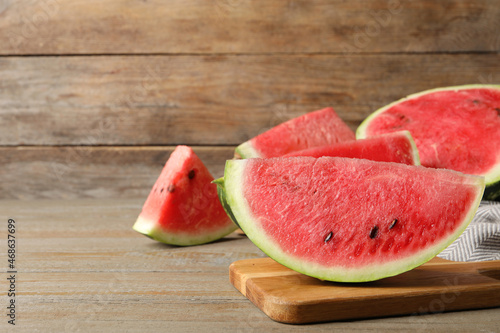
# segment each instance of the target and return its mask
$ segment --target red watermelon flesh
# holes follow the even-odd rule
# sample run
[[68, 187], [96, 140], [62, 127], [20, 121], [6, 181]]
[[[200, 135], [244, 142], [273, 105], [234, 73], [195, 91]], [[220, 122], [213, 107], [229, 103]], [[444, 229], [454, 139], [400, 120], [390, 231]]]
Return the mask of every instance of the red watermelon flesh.
[[302, 156], [320, 157], [325, 156], [331, 156], [355, 158], [361, 158], [376, 161], [394, 162], [412, 165], [420, 165], [418, 151], [409, 131], [400, 131], [392, 133], [371, 137], [366, 139], [354, 140], [327, 146], [315, 147], [295, 152], [285, 155], [285, 157]]
[[133, 228], [137, 231], [164, 243], [176, 245], [192, 245], [206, 243], [220, 238], [235, 230], [236, 226], [228, 217], [218, 199], [216, 185], [211, 183], [213, 178], [207, 168], [189, 146], [177, 146], [169, 158], [151, 191]]
[[446, 168], [472, 174], [485, 176], [487, 185], [500, 180], [500, 86], [471, 85], [436, 89], [415, 94], [377, 110], [364, 121], [357, 130], [357, 138], [363, 138], [404, 129], [410, 131], [418, 148], [422, 165], [437, 168]]
[[242, 144], [236, 148], [236, 153], [243, 158], [254, 158], [256, 157], [265, 158], [282, 156], [291, 152], [324, 145], [337, 143], [355, 139], [355, 133], [338, 117], [333, 108], [329, 107], [324, 109], [309, 113], [280, 124], [261, 134]]
[[348, 158], [330, 157], [313, 158], [309, 157], [292, 157], [288, 158], [256, 159], [227, 161], [224, 179], [226, 199], [239, 225], [246, 234], [260, 249], [285, 266], [308, 275], [327, 280], [350, 282], [370, 281], [401, 273], [428, 261], [456, 239], [472, 219], [479, 204], [484, 188], [484, 178], [448, 170]]

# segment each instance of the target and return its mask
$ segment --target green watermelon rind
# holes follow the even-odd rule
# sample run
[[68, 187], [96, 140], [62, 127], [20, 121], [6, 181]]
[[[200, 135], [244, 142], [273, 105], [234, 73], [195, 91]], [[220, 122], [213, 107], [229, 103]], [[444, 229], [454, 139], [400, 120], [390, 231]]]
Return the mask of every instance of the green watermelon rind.
[[[266, 254], [277, 262], [297, 272], [323, 280], [342, 282], [366, 282], [397, 275], [417, 267], [433, 258], [460, 236], [472, 220], [481, 200], [482, 192], [477, 195], [474, 203], [471, 207], [455, 232], [440, 243], [418, 253], [412, 257], [385, 264], [378, 263], [360, 268], [340, 268], [326, 267], [316, 263], [306, 262], [285, 253], [269, 239], [266, 234], [253, 220], [255, 219], [243, 194], [244, 190], [245, 168], [249, 160], [227, 160], [224, 174], [226, 199], [240, 227], [254, 244]], [[475, 179], [476, 185], [484, 190], [484, 178], [477, 176], [469, 176]]]
[[[443, 91], [473, 89], [481, 89], [483, 88], [500, 90], [500, 85], [490, 84], [471, 84], [467, 85], [444, 87], [431, 89], [412, 94], [393, 102], [375, 111], [366, 118], [358, 127], [356, 131], [356, 139], [362, 139], [367, 137], [366, 130], [372, 120], [385, 111], [393, 106], [408, 100], [422, 96], [430, 93]], [[500, 160], [488, 173], [483, 175], [485, 178], [486, 190], [484, 199], [489, 200], [500, 197], [499, 190], [489, 189], [494, 186], [499, 187], [498, 183], [500, 182]]]
[[252, 158], [259, 158], [263, 157], [259, 153], [254, 147], [251, 141], [250, 140], [241, 144], [235, 148], [235, 151], [237, 155], [237, 157], [245, 159]]
[[225, 192], [224, 181], [224, 176], [213, 181], [211, 181], [217, 185], [217, 192], [219, 200], [226, 213], [231, 220], [239, 227], [239, 225], [236, 219], [233, 214], [230, 206], [227, 201]]
[[226, 228], [220, 228], [216, 230], [203, 232], [198, 230], [198, 234], [185, 233], [181, 232], [167, 232], [161, 228], [157, 222], [143, 218], [140, 215], [133, 226], [133, 229], [142, 234], [157, 241], [170, 245], [183, 246], [188, 246], [199, 245], [212, 242], [222, 238], [228, 235], [237, 229], [237, 226], [233, 223], [227, 224]]
[[500, 181], [497, 182], [486, 187], [485, 190], [483, 197], [484, 200], [489, 200], [496, 201], [500, 200]]

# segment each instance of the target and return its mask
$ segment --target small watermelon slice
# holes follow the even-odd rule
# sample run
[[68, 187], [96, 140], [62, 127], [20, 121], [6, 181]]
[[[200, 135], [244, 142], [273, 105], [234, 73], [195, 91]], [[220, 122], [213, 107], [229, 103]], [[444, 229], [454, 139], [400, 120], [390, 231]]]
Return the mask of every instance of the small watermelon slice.
[[422, 165], [435, 168], [447, 168], [465, 173], [484, 176], [486, 187], [484, 199], [489, 200], [495, 200], [500, 199], [500, 85], [466, 85], [433, 89], [414, 94], [383, 107], [373, 113], [363, 121], [356, 131], [357, 139], [402, 130], [410, 131], [418, 148]]
[[301, 150], [322, 145], [332, 144], [355, 139], [355, 133], [342, 121], [331, 107], [309, 113], [290, 120], [280, 124], [257, 136], [243, 143], [236, 148], [236, 153], [237, 157], [246, 158], [265, 158], [282, 156], [293, 151]]
[[380, 161], [401, 163], [411, 165], [420, 165], [418, 150], [412, 137], [409, 131], [399, 131], [392, 133], [376, 136], [364, 139], [348, 141], [332, 145], [311, 148], [290, 153], [283, 157], [304, 156], [318, 157], [327, 156], [340, 157], [361, 158], [376, 161]]
[[177, 146], [170, 156], [144, 204], [142, 211], [134, 225], [133, 229], [153, 239], [167, 244], [183, 246], [203, 244], [220, 239], [238, 228], [226, 214], [218, 199], [216, 185], [211, 183], [214, 179], [206, 167], [190, 147], [184, 146]]
[[452, 170], [427, 168], [394, 163], [336, 157], [291, 157], [287, 158], [232, 160], [227, 161], [224, 175], [224, 187], [227, 203], [242, 229], [253, 243], [276, 261], [294, 270], [320, 279], [343, 282], [358, 282], [371, 281], [405, 272], [431, 259], [456, 239], [463, 231], [472, 219], [480, 202], [484, 187], [484, 177], [463, 174]]

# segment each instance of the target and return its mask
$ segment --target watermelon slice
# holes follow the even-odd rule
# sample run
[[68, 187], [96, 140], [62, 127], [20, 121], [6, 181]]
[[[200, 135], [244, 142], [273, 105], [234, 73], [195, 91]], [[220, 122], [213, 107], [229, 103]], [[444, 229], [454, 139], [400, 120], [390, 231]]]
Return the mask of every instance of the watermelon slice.
[[207, 243], [221, 238], [237, 229], [237, 227], [226, 214], [218, 199], [216, 185], [211, 183], [213, 178], [207, 168], [189, 146], [177, 146], [166, 163], [160, 175], [152, 189], [133, 228], [135, 230], [147, 236], [163, 243], [183, 246]]
[[456, 239], [468, 225], [475, 213], [484, 190], [484, 178], [444, 169], [437, 169], [393, 163], [336, 157], [291, 157], [282, 158], [235, 160], [227, 161], [224, 176], [224, 187], [227, 203], [243, 231], [260, 249], [278, 262], [298, 272], [325, 280], [345, 282], [359, 282], [375, 280], [405, 272], [431, 259]]
[[265, 158], [282, 156], [293, 151], [301, 150], [322, 145], [332, 144], [355, 139], [355, 133], [338, 117], [333, 108], [329, 107], [324, 109], [309, 113], [282, 123], [255, 137], [250, 140], [243, 143], [236, 148], [236, 153], [237, 157], [246, 158], [254, 158], [258, 157]]
[[304, 156], [318, 157], [327, 156], [345, 157], [356, 158], [362, 158], [377, 161], [393, 162], [414, 165], [420, 165], [418, 151], [410, 132], [406, 131], [399, 131], [392, 133], [371, 137], [366, 139], [354, 140], [327, 146], [315, 147], [290, 153], [283, 157]]
[[437, 168], [447, 168], [465, 173], [484, 176], [486, 187], [484, 199], [495, 200], [500, 198], [500, 85], [467, 85], [463, 86], [440, 88], [417, 93], [390, 104], [376, 111], [367, 118], [357, 129], [357, 138], [365, 138], [370, 136], [402, 130], [410, 130], [418, 148], [422, 165]]

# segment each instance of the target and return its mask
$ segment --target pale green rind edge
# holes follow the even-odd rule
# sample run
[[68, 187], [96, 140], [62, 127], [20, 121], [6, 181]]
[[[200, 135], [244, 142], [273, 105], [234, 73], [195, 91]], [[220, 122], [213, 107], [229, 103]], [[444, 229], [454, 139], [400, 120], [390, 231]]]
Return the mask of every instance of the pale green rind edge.
[[134, 230], [142, 234], [155, 240], [166, 244], [180, 246], [186, 246], [199, 245], [212, 242], [222, 238], [236, 230], [237, 226], [233, 223], [228, 224], [226, 228], [222, 228], [212, 232], [201, 235], [196, 235], [178, 232], [179, 233], [172, 233], [166, 232], [154, 221], [143, 218], [140, 215], [133, 226]]
[[324, 280], [340, 282], [368, 282], [403, 273], [423, 264], [433, 258], [460, 236], [472, 220], [480, 203], [484, 188], [484, 178], [477, 176], [468, 176], [474, 179], [478, 190], [474, 203], [463, 220], [461, 226], [451, 235], [442, 242], [414, 256], [394, 262], [383, 264], [376, 264], [359, 268], [327, 267], [298, 259], [286, 254], [271, 241], [263, 230], [256, 223], [244, 195], [243, 187], [245, 186], [244, 182], [245, 168], [249, 160], [232, 160], [226, 162], [224, 177], [225, 181], [226, 199], [241, 228], [252, 242], [267, 255], [279, 263], [291, 269], [309, 276]]
[[235, 152], [239, 155], [239, 157], [244, 159], [251, 158], [260, 158], [261, 156], [258, 152], [254, 147], [250, 140], [241, 144], [235, 148]]
[[415, 142], [412, 135], [411, 134], [408, 130], [403, 130], [404, 134], [407, 138], [412, 148], [412, 155], [414, 163], [414, 165], [421, 165], [419, 152]]
[[[358, 127], [356, 131], [356, 139], [362, 139], [367, 137], [366, 130], [371, 121], [386, 110], [391, 107], [402, 102], [427, 94], [440, 91], [459, 90], [481, 88], [493, 89], [500, 90], [500, 85], [488, 84], [471, 84], [467, 85], [444, 87], [436, 88], [412, 94], [391, 103], [383, 107], [378, 109], [369, 115]], [[486, 187], [489, 187], [494, 185], [500, 181], [500, 160], [498, 164], [487, 173], [484, 175]]]

